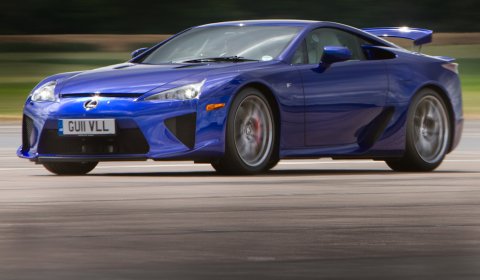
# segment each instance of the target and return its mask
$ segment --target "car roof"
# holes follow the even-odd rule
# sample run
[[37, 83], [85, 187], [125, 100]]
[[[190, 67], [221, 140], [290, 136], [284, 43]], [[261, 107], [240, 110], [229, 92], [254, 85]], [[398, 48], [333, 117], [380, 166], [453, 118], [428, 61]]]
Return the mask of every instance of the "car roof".
[[377, 42], [382, 45], [397, 48], [399, 47], [381, 38], [368, 33], [360, 29], [340, 23], [327, 21], [308, 20], [288, 19], [264, 19], [262, 20], [244, 20], [221, 22], [207, 24], [194, 27], [192, 28], [199, 28], [217, 26], [292, 26], [301, 27], [305, 31], [324, 26], [324, 27], [328, 27], [337, 28], [356, 34]]
[[269, 25], [273, 26], [277, 25], [284, 26], [306, 26], [317, 23], [317, 24], [322, 21], [306, 20], [300, 20], [278, 19], [269, 19], [267, 20], [246, 20], [232, 21], [212, 23], [198, 26], [197, 27], [223, 26], [233, 26], [238, 25], [242, 26], [257, 25]]
[[[296, 48], [300, 39], [313, 29], [321, 27], [325, 27], [338, 28], [348, 32], [350, 32], [376, 42], [380, 45], [395, 48], [399, 48], [399, 47], [390, 42], [361, 30], [344, 24], [326, 21], [308, 20], [286, 19], [265, 19], [263, 20], [244, 20], [220, 22], [212, 23], [191, 27], [180, 32], [166, 40], [161, 42], [150, 49], [153, 50], [179, 35], [190, 30], [199, 28], [221, 26], [286, 26], [299, 27], [302, 29], [296, 39], [295, 38], [286, 49], [277, 57], [281, 60], [289, 57]], [[146, 52], [137, 58], [139, 59], [149, 52]], [[133, 58], [131, 61], [136, 62]]]

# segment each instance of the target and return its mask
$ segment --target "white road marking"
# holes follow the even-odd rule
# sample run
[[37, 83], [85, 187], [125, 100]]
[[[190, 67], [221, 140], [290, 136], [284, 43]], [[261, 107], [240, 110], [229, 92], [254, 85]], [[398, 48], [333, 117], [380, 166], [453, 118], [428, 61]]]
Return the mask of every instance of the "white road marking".
[[[280, 162], [279, 165], [305, 165], [338, 164], [366, 164], [370, 163], [377, 164], [384, 164], [384, 161], [355, 160], [345, 161], [336, 160], [332, 161], [320, 161], [316, 162], [308, 161], [291, 161]], [[137, 168], [151, 168], [174, 167], [184, 167], [205, 166], [209, 166], [209, 164], [158, 164], [154, 165], [122, 165], [114, 166], [110, 165], [104, 166], [99, 166], [94, 169], [114, 169]], [[43, 170], [43, 167], [30, 167], [32, 168], [24, 167], [15, 167], [13, 168], [0, 168], [0, 171], [30, 170]], [[480, 162], [480, 159], [448, 159], [443, 162]]]
[[352, 163], [356, 164], [375, 163], [383, 163], [382, 161], [364, 160], [352, 160], [348, 161], [344, 160], [334, 160], [332, 161], [320, 161], [316, 162], [310, 161], [289, 161], [279, 162], [279, 165], [299, 165], [304, 164], [308, 165], [323, 164], [337, 164]]
[[122, 165], [114, 166], [100, 166], [96, 167], [97, 170], [97, 168], [101, 169], [120, 168], [150, 168], [169, 167], [185, 167], [204, 166], [209, 166], [209, 164], [163, 164], [157, 165], [159, 164], [155, 165], [130, 165], [126, 166]]
[[[302, 161], [296, 162], [288, 162], [288, 161], [278, 163], [281, 165], [299, 165], [306, 164], [304, 165], [325, 164], [347, 164], [345, 163], [352, 164], [356, 164], [377, 163], [384, 163], [383, 161], [363, 160], [344, 160], [346, 161], [338, 160], [332, 160], [334, 161], [324, 162], [308, 162], [310, 161], [304, 162], [300, 162]], [[480, 159], [449, 159], [442, 161], [445, 162], [480, 162]]]
[[450, 159], [448, 160], [444, 160], [444, 162], [480, 162], [480, 159]]
[[[151, 168], [172, 167], [191, 167], [196, 166], [207, 165], [209, 164], [163, 164], [161, 165], [128, 165], [108, 166], [98, 166], [94, 169], [109, 169], [116, 168], [114, 169], [121, 168]], [[22, 167], [19, 167], [15, 168], [0, 168], [0, 171], [4, 171], [23, 170], [42, 170], [45, 168], [39, 167], [26, 168]]]

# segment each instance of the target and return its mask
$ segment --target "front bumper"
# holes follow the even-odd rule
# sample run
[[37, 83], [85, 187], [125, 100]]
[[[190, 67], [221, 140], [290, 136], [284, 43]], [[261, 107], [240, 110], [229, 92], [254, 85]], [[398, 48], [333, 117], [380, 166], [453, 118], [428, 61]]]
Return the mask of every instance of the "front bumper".
[[[99, 97], [96, 109], [86, 110], [83, 105], [92, 97], [78, 97], [76, 98], [66, 98], [57, 103], [39, 103], [27, 102], [24, 109], [23, 132], [23, 142], [17, 153], [18, 157], [26, 158], [36, 162], [57, 161], [93, 161], [163, 159], [182, 159], [201, 160], [221, 156], [223, 152], [223, 123], [225, 116], [224, 109], [213, 112], [207, 112], [197, 108], [206, 108], [199, 100], [156, 102], [137, 101], [132, 98], [109, 98]], [[74, 119], [114, 118], [116, 120], [117, 134], [113, 136], [58, 136], [58, 119]]]

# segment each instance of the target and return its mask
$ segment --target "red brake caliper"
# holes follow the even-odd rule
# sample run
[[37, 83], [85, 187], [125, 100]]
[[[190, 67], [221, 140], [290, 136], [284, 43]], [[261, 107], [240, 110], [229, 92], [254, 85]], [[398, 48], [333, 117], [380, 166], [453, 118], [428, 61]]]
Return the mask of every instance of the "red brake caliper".
[[258, 147], [260, 145], [261, 141], [261, 137], [260, 128], [261, 126], [260, 119], [256, 117], [255, 119], [254, 117], [254, 124], [256, 133], [255, 134], [255, 139]]

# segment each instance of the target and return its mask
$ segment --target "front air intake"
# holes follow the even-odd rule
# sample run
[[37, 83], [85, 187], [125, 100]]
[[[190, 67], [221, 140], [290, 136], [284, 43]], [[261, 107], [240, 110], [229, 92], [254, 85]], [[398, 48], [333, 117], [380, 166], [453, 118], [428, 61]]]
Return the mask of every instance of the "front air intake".
[[35, 129], [33, 120], [29, 117], [25, 115], [23, 115], [22, 130], [22, 152], [26, 153], [27, 152], [29, 151], [31, 147], [35, 144], [36, 136], [36, 131]]
[[165, 124], [169, 131], [181, 142], [186, 146], [191, 149], [193, 149], [195, 145], [196, 116], [196, 113], [188, 114], [172, 118], [165, 120]]

